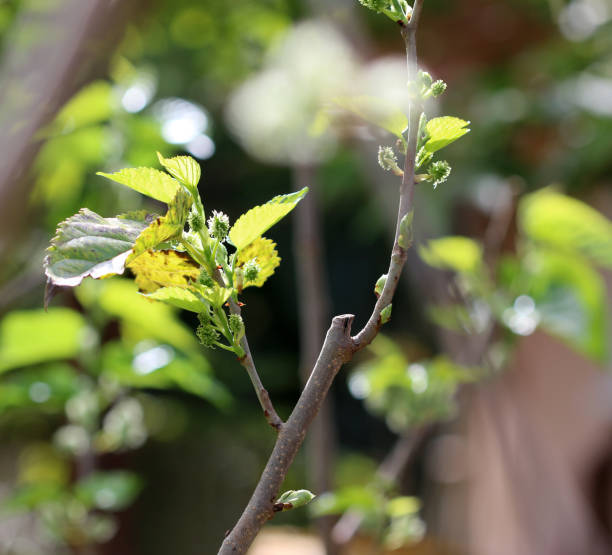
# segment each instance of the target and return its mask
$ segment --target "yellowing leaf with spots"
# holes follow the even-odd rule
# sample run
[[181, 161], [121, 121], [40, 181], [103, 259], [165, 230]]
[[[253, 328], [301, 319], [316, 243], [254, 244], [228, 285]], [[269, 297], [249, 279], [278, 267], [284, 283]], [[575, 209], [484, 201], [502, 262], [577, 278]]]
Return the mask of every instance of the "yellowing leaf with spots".
[[134, 245], [133, 250], [127, 260], [128, 264], [144, 252], [155, 248], [160, 244], [181, 234], [183, 230], [189, 211], [192, 201], [191, 197], [184, 188], [180, 188], [169, 207], [166, 215], [156, 219], [145, 229], [139, 235]]
[[252, 286], [261, 287], [264, 283], [274, 272], [279, 265], [281, 260], [276, 250], [276, 244], [270, 239], [260, 237], [254, 241], [247, 247], [239, 252], [237, 258], [237, 266], [242, 267], [249, 261], [255, 258], [260, 269], [257, 280], [245, 282], [244, 287]]
[[301, 190], [291, 194], [276, 196], [264, 205], [257, 206], [248, 211], [239, 218], [229, 232], [229, 236], [231, 241], [238, 251], [240, 251], [251, 244], [254, 240], [258, 238], [281, 219], [294, 209], [300, 200], [305, 196], [308, 191], [307, 186]]
[[158, 151], [157, 155], [161, 165], [175, 178], [182, 183], [191, 187], [197, 187], [201, 174], [201, 169], [199, 164], [192, 158], [188, 156], [178, 156], [171, 158], [164, 158]]
[[135, 281], [141, 293], [151, 293], [162, 287], [178, 287], [187, 288], [196, 280], [200, 273], [199, 265], [190, 258], [188, 254], [171, 250], [162, 251], [146, 251], [126, 266], [135, 274]]

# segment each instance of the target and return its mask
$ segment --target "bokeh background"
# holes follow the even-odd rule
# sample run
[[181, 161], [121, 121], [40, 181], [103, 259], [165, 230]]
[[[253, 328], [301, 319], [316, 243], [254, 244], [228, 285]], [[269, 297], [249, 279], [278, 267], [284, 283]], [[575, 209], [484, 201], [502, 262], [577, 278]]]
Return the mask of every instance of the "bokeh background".
[[[332, 314], [354, 313], [356, 329], [365, 323], [374, 303], [373, 284], [386, 269], [394, 226], [398, 183], [375, 163], [378, 144], [394, 144], [394, 137], [345, 110], [348, 96], [375, 95], [394, 108], [406, 110], [404, 49], [397, 25], [350, 0], [155, 0], [0, 0], [0, 552], [9, 554], [68, 553], [130, 555], [214, 553], [248, 499], [274, 442], [243, 369], [228, 353], [204, 350], [194, 337], [195, 316], [141, 299], [128, 279], [112, 278], [58, 293], [44, 313], [43, 254], [59, 222], [85, 206], [106, 217], [141, 208], [159, 211], [164, 208], [94, 174], [129, 166], [158, 166], [156, 153], [193, 155], [202, 165], [200, 189], [207, 210], [224, 210], [233, 221], [248, 208], [307, 184], [312, 188], [308, 200], [270, 233], [284, 262], [263, 289], [251, 288], [244, 295], [247, 333], [261, 377], [282, 416], [289, 415]], [[612, 553], [612, 382], [607, 373], [612, 255], [612, 11], [611, 0], [426, 0], [418, 38], [421, 66], [449, 84], [447, 94], [427, 105], [428, 115], [454, 115], [470, 121], [472, 132], [444, 152], [454, 171], [438, 188], [420, 184], [416, 197], [415, 243], [446, 235], [463, 235], [483, 246], [483, 273], [471, 276], [465, 245], [446, 246], [461, 262], [432, 269], [412, 250], [384, 337], [339, 373], [323, 415], [290, 472], [286, 489], [308, 487], [321, 495], [317, 506], [276, 516], [253, 553], [383, 553], [558, 554]], [[569, 204], [569, 221], [582, 234], [562, 260], [533, 249], [517, 214], [526, 195], [550, 185], [592, 207]], [[567, 230], [549, 222], [544, 234], [551, 244]]]

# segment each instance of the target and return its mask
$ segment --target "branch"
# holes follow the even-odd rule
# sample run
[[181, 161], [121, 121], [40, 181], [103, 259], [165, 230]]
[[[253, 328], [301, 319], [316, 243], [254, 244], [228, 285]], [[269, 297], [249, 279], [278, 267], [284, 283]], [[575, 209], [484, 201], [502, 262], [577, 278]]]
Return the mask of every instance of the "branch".
[[[258, 399], [266, 419], [269, 424], [278, 431], [280, 431], [284, 423], [277, 413], [273, 405], [268, 392], [263, 385], [257, 371], [254, 361], [252, 357], [246, 335], [240, 340], [240, 345], [246, 354], [239, 360], [240, 364], [245, 368], [252, 382]], [[241, 311], [239, 306], [234, 300], [230, 298], [230, 313], [240, 315]]]
[[350, 334], [353, 315], [344, 315], [334, 317], [325, 339], [321, 352], [307, 383], [290, 417], [280, 430], [275, 446], [256, 488], [248, 504], [236, 525], [222, 544], [219, 555], [238, 554], [245, 553], [262, 526], [274, 515], [273, 505], [281, 485], [305, 437], [307, 428], [314, 418], [324, 400], [334, 378], [341, 366], [353, 356], [353, 345]]
[[[366, 325], [353, 339], [350, 335], [354, 315], [344, 315], [334, 317], [311, 375], [288, 421], [281, 427], [275, 446], [252, 496], [236, 525], [226, 537], [219, 551], [219, 555], [245, 554], [261, 527], [274, 516], [274, 502], [287, 473], [305, 437], [307, 429], [322, 405], [335, 376], [343, 364], [351, 359], [353, 355], [371, 342], [377, 334], [381, 324], [380, 313], [391, 301], [407, 256], [406, 250], [398, 244], [402, 219], [411, 211], [413, 206], [415, 163], [418, 126], [421, 108], [416, 102], [410, 109], [408, 144], [401, 187], [395, 239], [386, 284]], [[407, 50], [409, 80], [415, 80], [417, 68], [416, 45], [416, 32], [421, 11], [423, 0], [415, 0], [414, 10], [410, 23], [401, 27]]]

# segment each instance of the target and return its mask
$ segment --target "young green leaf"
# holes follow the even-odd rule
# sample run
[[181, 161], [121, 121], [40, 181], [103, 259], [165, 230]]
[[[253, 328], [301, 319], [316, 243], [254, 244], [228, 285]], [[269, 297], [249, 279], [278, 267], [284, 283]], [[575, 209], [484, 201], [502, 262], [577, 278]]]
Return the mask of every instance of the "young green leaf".
[[163, 287], [149, 294], [143, 295], [147, 298], [164, 302], [182, 309], [198, 313], [202, 312], [206, 307], [202, 301], [197, 296], [197, 295], [188, 289], [179, 287]]
[[419, 246], [419, 254], [423, 261], [433, 267], [446, 270], [451, 270], [460, 273], [471, 273], [477, 271], [480, 267], [482, 263], [482, 249], [480, 245], [473, 240], [465, 237], [457, 236], [450, 236], [431, 240], [427, 244]]
[[455, 117], [447, 116], [430, 119], [425, 126], [428, 138], [424, 146], [425, 150], [433, 153], [445, 147], [463, 136], [470, 131], [467, 127], [470, 122]]
[[179, 287], [186, 288], [192, 285], [200, 275], [200, 267], [186, 253], [170, 250], [146, 251], [137, 258], [130, 262], [127, 266], [135, 275], [135, 281], [141, 293], [151, 293], [162, 287]]
[[199, 164], [190, 156], [178, 156], [171, 158], [165, 158], [157, 151], [157, 155], [161, 165], [176, 179], [185, 185], [191, 188], [196, 188], [199, 182], [201, 174], [201, 169]]
[[242, 268], [250, 261], [255, 259], [259, 267], [259, 271], [257, 277], [254, 281], [245, 280], [244, 287], [252, 286], [261, 287], [270, 276], [274, 274], [275, 268], [279, 266], [281, 260], [276, 250], [276, 245], [272, 240], [261, 237], [256, 239], [248, 246], [240, 251], [237, 256], [236, 263], [237, 268]]
[[149, 224], [154, 216], [141, 212], [132, 213], [114, 218], [104, 218], [85, 208], [60, 224], [48, 250], [44, 262], [45, 272], [50, 283], [61, 286], [78, 286], [85, 277], [90, 276], [96, 279], [110, 275], [123, 273], [126, 261], [138, 236]]
[[127, 168], [110, 174], [101, 172], [97, 172], [97, 174], [129, 187], [145, 195], [168, 204], [172, 202], [180, 188], [180, 184], [174, 179], [167, 174], [156, 169], [145, 167]]
[[408, 125], [408, 118], [402, 110], [392, 107], [386, 102], [379, 98], [366, 96], [359, 96], [357, 97], [338, 97], [334, 99], [335, 103], [370, 123], [378, 126], [388, 131], [400, 139], [405, 142], [403, 134]]
[[596, 263], [609, 268], [612, 268], [612, 223], [599, 212], [582, 202], [559, 193], [551, 189], [545, 189], [531, 194], [524, 197], [520, 203], [518, 213], [520, 227], [529, 238], [540, 243], [547, 244], [568, 252], [577, 252], [591, 259]]
[[177, 192], [176, 196], [170, 204], [166, 215], [155, 220], [145, 229], [141, 233], [138, 237], [134, 245], [133, 251], [129, 256], [127, 260], [128, 264], [137, 257], [147, 250], [153, 249], [162, 243], [182, 234], [192, 201], [192, 197], [184, 188], [180, 188]]
[[254, 207], [241, 216], [235, 223], [229, 233], [229, 238], [238, 251], [248, 246], [286, 215], [293, 210], [300, 200], [305, 196], [308, 191], [308, 187], [306, 187], [295, 193], [277, 196], [272, 199], [264, 205]]

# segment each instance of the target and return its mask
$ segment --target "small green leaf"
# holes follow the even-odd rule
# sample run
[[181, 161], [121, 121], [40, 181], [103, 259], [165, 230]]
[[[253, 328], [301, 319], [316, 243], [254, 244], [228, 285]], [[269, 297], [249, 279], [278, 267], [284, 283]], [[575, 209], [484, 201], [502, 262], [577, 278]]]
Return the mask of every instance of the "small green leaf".
[[567, 252], [579, 253], [605, 267], [612, 268], [612, 223], [599, 212], [579, 200], [569, 197], [547, 188], [524, 197], [519, 206], [519, 224], [525, 234], [532, 240], [558, 248]]
[[149, 224], [153, 217], [143, 212], [132, 213], [114, 218], [104, 218], [85, 208], [75, 215], [60, 224], [48, 250], [44, 261], [45, 273], [52, 284], [62, 286], [78, 286], [85, 277], [90, 276], [96, 279], [110, 275], [123, 273], [126, 260], [138, 236]]
[[162, 251], [146, 251], [129, 263], [128, 267], [136, 276], [135, 281], [141, 293], [150, 293], [162, 287], [189, 287], [196, 281], [200, 274], [200, 267], [185, 253], [172, 250], [164, 250]]
[[276, 504], [283, 505], [282, 511], [298, 508], [306, 505], [312, 501], [315, 497], [313, 493], [304, 489], [299, 490], [289, 490], [285, 492], [276, 500]]
[[447, 116], [430, 119], [425, 126], [428, 138], [424, 146], [425, 150], [431, 152], [435, 152], [445, 147], [463, 136], [470, 131], [467, 127], [470, 122], [455, 117]]
[[483, 254], [481, 246], [473, 240], [465, 237], [457, 236], [450, 236], [438, 239], [430, 240], [427, 245], [423, 245], [419, 247], [419, 254], [423, 261], [433, 267], [446, 270], [451, 270], [460, 273], [472, 273], [476, 271], [481, 267]]
[[366, 96], [359, 96], [357, 97], [338, 97], [334, 99], [334, 102], [343, 108], [355, 114], [369, 123], [376, 125], [388, 131], [399, 138], [404, 141], [403, 133], [408, 126], [408, 118], [402, 110], [390, 106], [389, 103], [379, 98]]
[[168, 204], [172, 202], [180, 188], [180, 184], [174, 179], [167, 174], [156, 169], [145, 167], [127, 168], [110, 174], [101, 172], [97, 172], [97, 174], [129, 187], [145, 195]]
[[109, 511], [118, 511], [126, 508], [131, 504], [142, 489], [142, 481], [136, 474], [125, 471], [114, 471], [110, 472], [96, 472], [80, 480], [75, 486], [76, 496], [88, 507]]
[[179, 287], [163, 287], [147, 295], [143, 295], [147, 298], [163, 302], [175, 306], [179, 308], [197, 313], [201, 312], [206, 308], [200, 299], [194, 293], [187, 289]]
[[261, 287], [270, 276], [274, 274], [275, 268], [279, 266], [281, 260], [276, 250], [276, 244], [269, 239], [259, 237], [246, 247], [239, 252], [236, 261], [236, 268], [242, 268], [251, 260], [255, 259], [259, 269], [256, 281], [245, 281], [244, 287], [252, 286]]
[[192, 197], [183, 187], [177, 191], [176, 196], [170, 204], [166, 215], [155, 220], [145, 229], [141, 233], [138, 237], [134, 245], [133, 250], [127, 260], [127, 264], [146, 251], [155, 248], [162, 243], [167, 241], [182, 234], [189, 212], [192, 202]]
[[165, 158], [157, 151], [157, 155], [161, 165], [176, 179], [185, 185], [191, 188], [196, 188], [199, 182], [201, 175], [201, 169], [199, 164], [190, 156], [178, 156], [171, 158]]
[[254, 207], [241, 216], [235, 223], [229, 233], [229, 238], [238, 251], [248, 246], [286, 215], [293, 210], [300, 200], [305, 196], [308, 191], [308, 187], [306, 187], [295, 193], [277, 196], [272, 199], [264, 205]]

